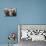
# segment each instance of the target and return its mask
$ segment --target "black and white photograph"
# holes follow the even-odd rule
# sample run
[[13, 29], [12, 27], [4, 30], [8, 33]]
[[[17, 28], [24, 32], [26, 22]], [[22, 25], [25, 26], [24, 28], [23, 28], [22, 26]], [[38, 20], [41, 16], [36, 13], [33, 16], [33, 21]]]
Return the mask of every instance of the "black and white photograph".
[[4, 12], [5, 16], [16, 16], [16, 8], [4, 8]]

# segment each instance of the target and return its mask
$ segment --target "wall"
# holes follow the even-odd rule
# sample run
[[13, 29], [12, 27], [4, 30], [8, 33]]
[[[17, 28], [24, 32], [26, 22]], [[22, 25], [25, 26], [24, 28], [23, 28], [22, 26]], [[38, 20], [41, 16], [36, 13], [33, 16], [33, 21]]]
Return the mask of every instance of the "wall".
[[[8, 37], [9, 32], [17, 32], [15, 33], [19, 32], [17, 30], [17, 24], [46, 24], [46, 0], [0, 0], [0, 40], [0, 44], [7, 44], [8, 42], [7, 35]], [[7, 8], [11, 8], [9, 7], [17, 8], [17, 16], [15, 17], [5, 17], [3, 11], [1, 11], [1, 9]], [[17, 43], [17, 40], [16, 41]]]

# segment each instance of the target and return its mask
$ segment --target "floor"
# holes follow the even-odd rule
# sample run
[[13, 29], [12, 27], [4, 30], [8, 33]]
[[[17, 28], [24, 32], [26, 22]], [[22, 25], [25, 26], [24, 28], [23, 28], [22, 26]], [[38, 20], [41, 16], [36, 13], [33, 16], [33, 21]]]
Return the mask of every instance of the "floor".
[[21, 39], [20, 46], [46, 46], [46, 42], [44, 41], [36, 41], [32, 42], [31, 40], [26, 41], [22, 40]]
[[[19, 44], [20, 45], [16, 44], [13, 46], [46, 46], [46, 42], [44, 41], [36, 41], [32, 42], [31, 40], [25, 41], [26, 40], [21, 40]], [[6, 44], [0, 44], [0, 46], [9, 46]], [[11, 45], [10, 44], [10, 46], [11, 46]]]
[[[8, 44], [0, 44], [0, 46], [8, 46]], [[12, 46], [18, 46], [18, 44], [14, 44], [16, 45], [9, 45]]]

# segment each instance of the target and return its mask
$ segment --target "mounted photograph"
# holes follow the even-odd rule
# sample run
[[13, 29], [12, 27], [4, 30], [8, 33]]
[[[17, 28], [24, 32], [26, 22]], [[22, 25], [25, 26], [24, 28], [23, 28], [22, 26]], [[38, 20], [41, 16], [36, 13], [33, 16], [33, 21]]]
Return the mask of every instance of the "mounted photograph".
[[4, 12], [5, 16], [16, 16], [16, 8], [4, 8]]

